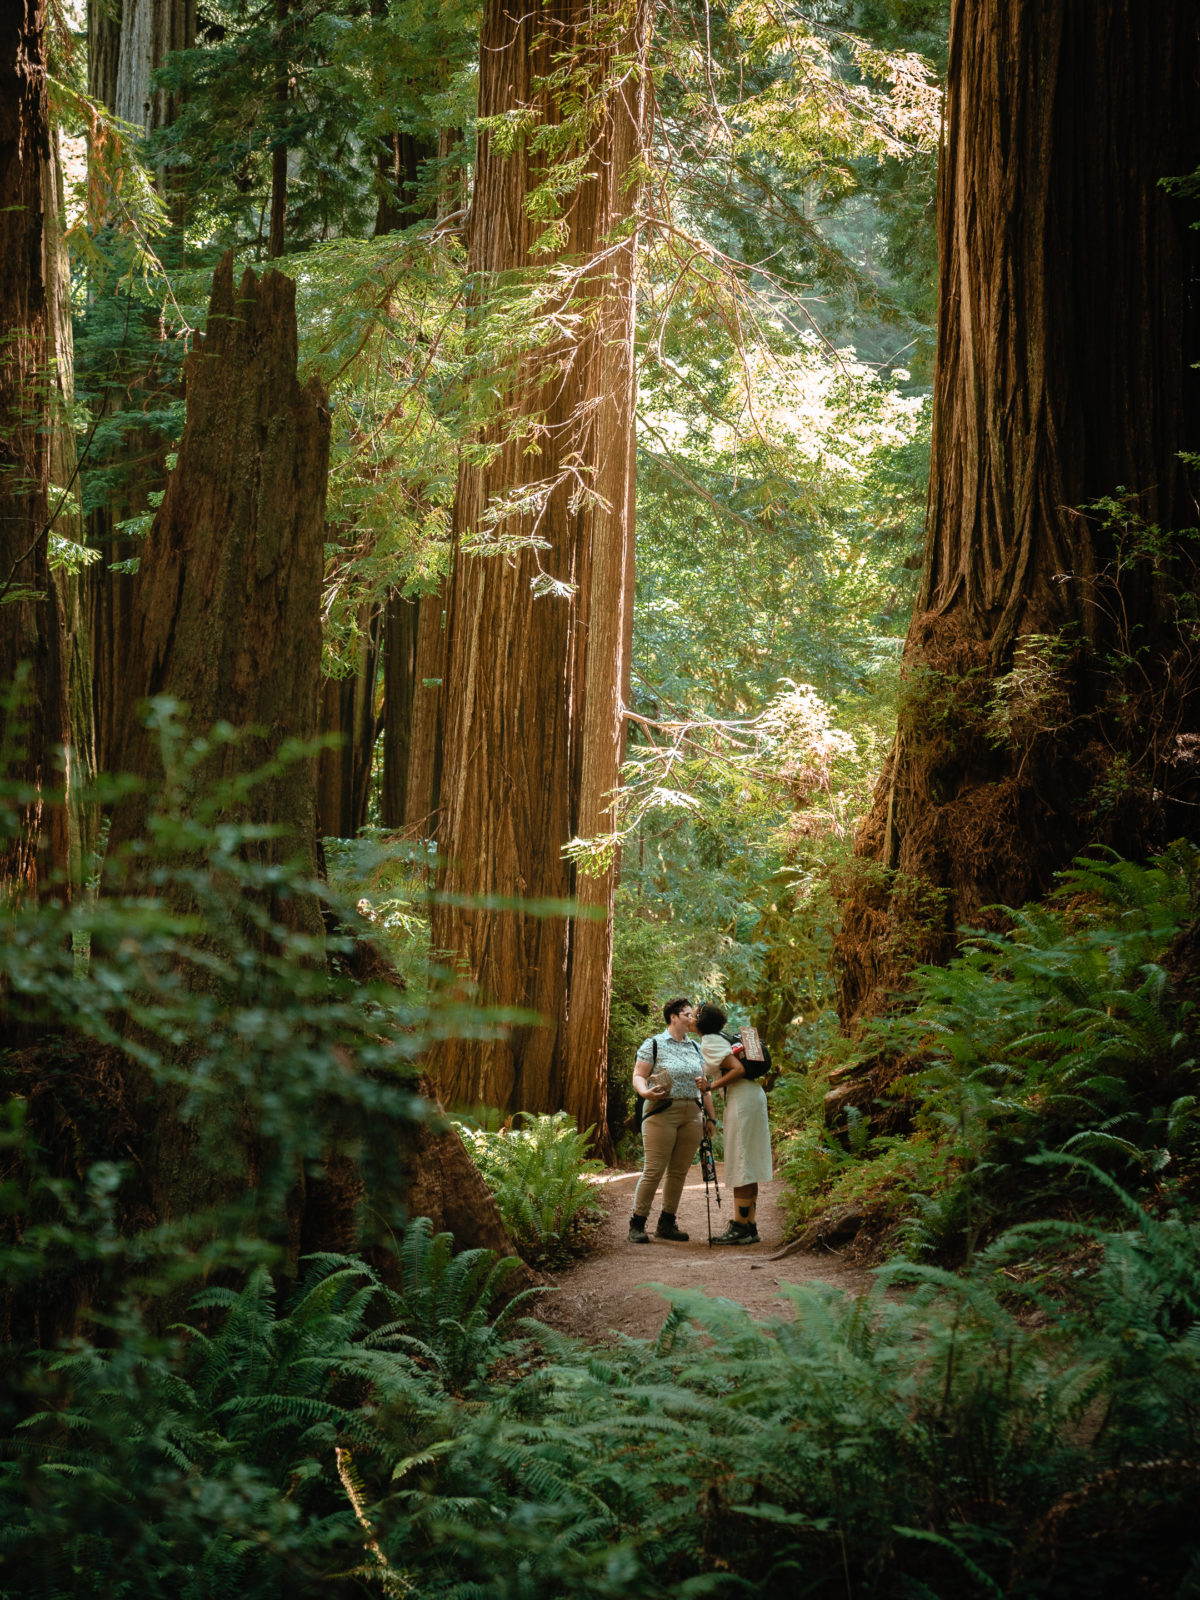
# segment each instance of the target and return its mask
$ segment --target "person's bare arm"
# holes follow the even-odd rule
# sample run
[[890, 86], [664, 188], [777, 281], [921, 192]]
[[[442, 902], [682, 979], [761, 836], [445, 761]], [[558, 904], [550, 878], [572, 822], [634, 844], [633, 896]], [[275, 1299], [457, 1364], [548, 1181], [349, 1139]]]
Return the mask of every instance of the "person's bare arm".
[[715, 1112], [709, 1085], [705, 1079], [699, 1079], [698, 1084], [701, 1094], [702, 1106], [705, 1123], [715, 1129], [716, 1125]]
[[727, 1087], [745, 1076], [744, 1067], [736, 1057], [731, 1054], [725, 1057], [719, 1064], [719, 1076], [710, 1081], [710, 1089], [714, 1090]]

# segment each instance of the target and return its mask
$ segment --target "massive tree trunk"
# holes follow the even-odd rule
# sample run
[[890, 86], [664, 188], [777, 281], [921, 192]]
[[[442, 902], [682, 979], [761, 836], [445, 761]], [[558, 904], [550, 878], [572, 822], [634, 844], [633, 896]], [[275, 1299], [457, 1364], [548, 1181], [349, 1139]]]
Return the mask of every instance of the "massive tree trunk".
[[[508, 405], [531, 420], [523, 436], [511, 438], [504, 419], [487, 436], [498, 448], [489, 465], [463, 465], [454, 515], [458, 538], [479, 530], [490, 502], [540, 484], [532, 509], [509, 517], [502, 529], [547, 542], [500, 559], [457, 558], [448, 602], [439, 837], [446, 888], [459, 896], [501, 895], [533, 902], [578, 896], [598, 913], [598, 921], [440, 904], [434, 910], [434, 945], [461, 960], [485, 999], [537, 1013], [499, 1042], [453, 1042], [438, 1053], [437, 1072], [443, 1099], [541, 1111], [566, 1108], [582, 1123], [603, 1126], [613, 866], [593, 880], [578, 877], [562, 851], [572, 837], [611, 831], [608, 797], [616, 785], [622, 737], [621, 689], [630, 630], [633, 461], [633, 237], [620, 233], [633, 208], [632, 169], [641, 145], [649, 8], [639, 5], [619, 29], [624, 70], [614, 71], [615, 15], [577, 0], [559, 0], [533, 12], [494, 0], [486, 8], [481, 47], [480, 112], [486, 118], [530, 106], [539, 124], [561, 123], [562, 109], [541, 81], [569, 59], [598, 100], [583, 180], [565, 204], [566, 238], [558, 262], [576, 267], [571, 332], [526, 356], [510, 386]], [[525, 142], [507, 156], [486, 128], [479, 139], [468, 262], [482, 310], [537, 263], [531, 251], [544, 225], [528, 214], [525, 201], [546, 176], [545, 159]], [[546, 577], [571, 591], [538, 595]]]
[[1136, 854], [1196, 828], [1200, 661], [1193, 620], [1198, 565], [1193, 540], [1179, 536], [1199, 523], [1194, 452], [1200, 445], [1196, 213], [1162, 183], [1200, 163], [1200, 25], [1192, 1], [956, 0], [952, 18], [946, 141], [939, 176], [940, 302], [932, 467], [922, 584], [905, 650], [903, 699], [896, 742], [856, 848], [867, 869], [851, 875], [837, 952], [843, 1020], [883, 1005], [913, 959], [945, 959], [960, 925], [994, 902], [1018, 903], [1043, 892], [1080, 847], [1099, 839]]
[[[52, 374], [49, 459], [53, 532], [82, 547], [85, 541], [84, 520], [78, 508], [81, 498], [80, 466], [74, 428], [74, 362], [69, 260], [64, 235], [65, 199], [57, 129], [52, 129], [49, 160], [43, 174], [47, 303], [48, 352]], [[65, 625], [64, 668], [68, 706], [69, 741], [66, 760], [67, 794], [70, 837], [70, 882], [78, 887], [89, 870], [98, 837], [99, 809], [92, 787], [97, 772], [91, 667], [86, 600], [87, 575], [73, 572], [54, 575]]]
[[16, 803], [16, 831], [0, 840], [0, 898], [37, 893], [55, 872], [65, 875], [69, 856], [67, 810], [47, 793], [63, 785], [62, 753], [69, 741], [61, 609], [47, 563], [52, 390], [49, 276], [55, 268], [52, 221], [46, 213], [46, 177], [51, 160], [42, 0], [19, 0], [0, 13], [0, 272], [0, 693], [10, 698], [0, 705], [0, 757], [4, 779], [26, 785], [30, 794]]
[[382, 826], [394, 830], [404, 825], [404, 800], [410, 754], [416, 659], [416, 643], [419, 600], [406, 598], [399, 589], [389, 592], [385, 607], [383, 684], [384, 702], [383, 759], [379, 799]]
[[[147, 427], [127, 430], [105, 464], [109, 476], [119, 480], [104, 505], [93, 508], [88, 517], [88, 540], [101, 556], [85, 577], [85, 612], [91, 657], [96, 756], [100, 769], [112, 772], [123, 735], [128, 675], [127, 651], [133, 636], [132, 575], [111, 568], [140, 556], [140, 542], [117, 533], [116, 522], [148, 511], [150, 495], [164, 487], [166, 446], [160, 436]], [[196, 37], [196, 2], [188, 0], [88, 0], [88, 91], [119, 118], [151, 135], [173, 124], [182, 106], [178, 93], [151, 87], [152, 76], [173, 51], [193, 48]], [[147, 374], [122, 374], [104, 403], [107, 412], [136, 407], [136, 390], [157, 385]], [[178, 188], [165, 171], [156, 180], [177, 227], [182, 226]], [[101, 465], [93, 450], [89, 465]]]
[[442, 590], [421, 597], [417, 604], [411, 719], [404, 796], [404, 826], [424, 838], [436, 838], [443, 750], [443, 705], [446, 639]]
[[88, 0], [88, 62], [89, 92], [123, 121], [150, 134], [169, 126], [179, 114], [180, 100], [174, 91], [152, 87], [151, 78], [173, 51], [193, 48], [196, 34], [196, 0]]
[[[205, 335], [188, 358], [187, 422], [175, 470], [145, 546], [135, 588], [135, 627], [129, 655], [127, 694], [131, 707], [146, 697], [167, 693], [187, 706], [191, 722], [199, 732], [220, 721], [263, 729], [261, 739], [224, 746], [213, 758], [214, 781], [260, 767], [288, 739], [311, 740], [316, 731], [325, 501], [330, 427], [326, 396], [315, 378], [301, 389], [296, 373], [295, 283], [272, 269], [259, 282], [248, 269], [235, 293], [231, 252], [216, 270]], [[262, 843], [266, 859], [301, 858], [315, 876], [315, 798], [309, 764], [297, 762], [256, 790], [255, 809], [285, 830], [281, 838]], [[120, 754], [120, 770], [153, 780], [157, 772], [156, 747], [139, 717], [129, 717]], [[137, 795], [117, 805], [109, 848], [141, 834], [147, 799]], [[297, 902], [287, 916], [313, 932], [321, 927], [317, 908]]]
[[[333, 997], [322, 987], [273, 987], [281, 928], [312, 936], [289, 960], [318, 966], [324, 924], [315, 896], [278, 890], [269, 872], [262, 891], [187, 856], [171, 869], [175, 840], [147, 836], [146, 820], [163, 776], [158, 746], [139, 724], [126, 732], [121, 769], [145, 779], [146, 791], [121, 799], [114, 808], [108, 853], [114, 874], [125, 858], [132, 888], [194, 914], [199, 895], [233, 896], [182, 945], [230, 962], [224, 971], [176, 952], [168, 986], [216, 996], [212, 1027], [230, 1035], [199, 1071], [195, 1060], [207, 1045], [184, 1028], [154, 1036], [159, 1065], [136, 1047], [145, 1012], [132, 1007], [129, 1051], [70, 1039], [12, 1062], [8, 1084], [30, 1102], [32, 1126], [50, 1168], [68, 1184], [91, 1161], [128, 1151], [133, 1172], [119, 1199], [126, 1236], [156, 1227], [184, 1224], [193, 1249], [218, 1224], [283, 1244], [289, 1266], [306, 1251], [359, 1249], [401, 1225], [405, 1200], [454, 1228], [461, 1242], [512, 1251], [499, 1214], [456, 1134], [412, 1123], [402, 1089], [383, 1068], [373, 1085], [364, 1066], [310, 1021]], [[308, 741], [315, 733], [320, 661], [320, 618], [330, 421], [320, 382], [298, 383], [294, 283], [272, 269], [260, 281], [248, 270], [235, 290], [230, 253], [215, 274], [206, 332], [188, 358], [188, 425], [136, 579], [130, 699], [162, 693], [186, 703], [197, 735], [222, 722], [258, 725], [253, 738], [215, 739], [206, 755], [186, 744], [187, 781], [169, 808], [173, 820], [224, 782], [219, 822], [275, 825], [282, 836], [242, 839], [238, 854], [268, 868], [287, 859], [299, 863], [301, 884], [316, 877], [314, 764], [295, 757], [241, 790], [238, 781], [271, 765], [288, 741]], [[258, 1012], [280, 993], [295, 1007], [295, 1065], [246, 1052], [235, 1019], [247, 1016], [253, 1034]], [[54, 1288], [54, 1333], [68, 1335], [94, 1275], [86, 1268]], [[148, 949], [149, 1013], [162, 995], [163, 967]], [[204, 1071], [225, 1073], [220, 1094], [204, 1096]], [[272, 896], [269, 921], [240, 913]], [[362, 1072], [361, 1093], [330, 1079]], [[263, 1108], [276, 1127], [278, 1148], [261, 1127]], [[170, 1299], [153, 1314], [175, 1314]], [[244, 959], [257, 948], [262, 966]]]

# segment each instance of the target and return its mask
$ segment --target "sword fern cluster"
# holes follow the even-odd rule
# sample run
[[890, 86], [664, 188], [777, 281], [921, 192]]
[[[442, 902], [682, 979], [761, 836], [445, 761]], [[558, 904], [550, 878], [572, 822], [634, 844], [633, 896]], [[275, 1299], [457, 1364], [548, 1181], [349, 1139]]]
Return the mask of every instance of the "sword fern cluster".
[[[130, 1306], [114, 1319], [103, 1344], [27, 1357], [21, 1376], [24, 1417], [0, 1456], [0, 1591], [7, 1597], [111, 1596], [113, 1600], [243, 1600], [410, 1595], [426, 1600], [661, 1600], [662, 1596], [958, 1597], [1132, 1592], [1139, 1582], [1182, 1594], [1200, 1556], [1193, 1516], [1200, 1443], [1200, 1230], [1177, 1217], [1156, 1221], [1115, 1191], [1123, 1229], [1085, 1238], [1099, 1260], [1085, 1305], [1069, 1308], [1030, 1289], [1017, 1299], [1005, 1268], [1029, 1248], [1028, 1229], [999, 1241], [962, 1277], [916, 1265], [889, 1269], [858, 1299], [818, 1285], [782, 1286], [780, 1318], [760, 1324], [734, 1303], [676, 1289], [659, 1339], [586, 1346], [496, 1305], [501, 1271], [485, 1254], [452, 1255], [446, 1238], [414, 1224], [400, 1245], [399, 1288], [388, 1289], [364, 1262], [321, 1256], [289, 1299], [264, 1271], [197, 1298], [191, 1323], [164, 1344], [146, 1339]], [[1066, 1224], [1038, 1224], [1059, 1243], [1080, 1243], [1086, 1231]]]
[[492, 1131], [464, 1122], [459, 1130], [496, 1201], [508, 1230], [523, 1258], [535, 1265], [559, 1263], [587, 1250], [604, 1215], [593, 1179], [602, 1170], [601, 1163], [587, 1156], [591, 1128], [580, 1134], [565, 1112], [552, 1115], [521, 1113], [506, 1126]]

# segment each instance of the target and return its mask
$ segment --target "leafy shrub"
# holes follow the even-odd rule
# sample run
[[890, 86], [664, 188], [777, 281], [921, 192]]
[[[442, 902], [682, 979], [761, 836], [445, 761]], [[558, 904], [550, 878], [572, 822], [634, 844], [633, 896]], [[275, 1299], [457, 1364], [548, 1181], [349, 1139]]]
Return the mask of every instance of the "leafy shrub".
[[408, 986], [419, 993], [428, 976], [430, 882], [436, 855], [428, 841], [414, 841], [375, 827], [364, 827], [355, 839], [325, 838], [323, 847], [330, 891], [344, 902], [354, 905], [375, 938], [385, 944], [390, 958]]
[[377, 1487], [392, 1469], [388, 1435], [412, 1446], [442, 1430], [451, 1397], [483, 1381], [494, 1363], [517, 1349], [504, 1336], [527, 1293], [496, 1314], [494, 1302], [514, 1263], [482, 1250], [452, 1254], [452, 1240], [421, 1219], [408, 1227], [399, 1252], [401, 1288], [392, 1290], [362, 1261], [330, 1255], [315, 1257], [285, 1308], [266, 1268], [255, 1269], [240, 1289], [211, 1287], [193, 1300], [196, 1324], [180, 1326], [166, 1345], [149, 1341], [129, 1310], [115, 1350], [89, 1346], [34, 1357], [33, 1399], [0, 1460], [0, 1548], [26, 1577], [5, 1585], [4, 1594], [50, 1593], [168, 1596], [207, 1600], [214, 1594], [277, 1595], [287, 1573], [289, 1593], [322, 1592], [329, 1572], [352, 1572], [362, 1564], [362, 1530], [347, 1499], [341, 1458], [349, 1452]]
[[[1200, 1551], [1193, 1511], [1200, 1443], [1200, 1228], [1180, 1215], [1153, 1219], [1093, 1166], [1079, 1176], [1105, 1186], [1127, 1225], [1102, 1234], [1068, 1222], [1029, 1224], [996, 1241], [964, 1276], [908, 1263], [878, 1273], [875, 1289], [857, 1299], [818, 1285], [784, 1286], [793, 1316], [757, 1323], [740, 1306], [693, 1291], [663, 1290], [673, 1306], [657, 1341], [625, 1340], [599, 1351], [528, 1321], [513, 1341], [511, 1316], [488, 1320], [492, 1258], [468, 1260], [456, 1276], [444, 1237], [413, 1227], [403, 1240], [404, 1286], [390, 1294], [362, 1261], [320, 1257], [284, 1305], [265, 1271], [199, 1298], [195, 1324], [158, 1343], [140, 1336], [131, 1307], [113, 1320], [105, 1343], [26, 1357], [25, 1417], [0, 1446], [0, 1552], [5, 1600], [105, 1595], [152, 1600], [413, 1594], [424, 1600], [533, 1600], [759, 1594], [948, 1600], [1008, 1594], [1066, 1600], [1079, 1594], [1194, 1594]], [[1051, 1236], [1094, 1247], [1101, 1261], [1083, 1296], [1068, 1305], [1011, 1277], [1012, 1265]], [[464, 1349], [453, 1326], [470, 1322], [481, 1337], [458, 1375], [434, 1349]]]
[[591, 1129], [580, 1134], [565, 1111], [551, 1115], [519, 1113], [513, 1124], [492, 1132], [460, 1122], [460, 1132], [495, 1199], [508, 1230], [522, 1256], [533, 1265], [556, 1264], [589, 1249], [604, 1212], [589, 1176], [602, 1170], [600, 1163], [586, 1156]]
[[1035, 1207], [1043, 1213], [1067, 1204], [1075, 1169], [1059, 1168], [1032, 1184], [1027, 1159], [1043, 1148], [1087, 1156], [1135, 1187], [1157, 1187], [1165, 1177], [1188, 1175], [1200, 1154], [1200, 1089], [1191, 1001], [1179, 993], [1164, 962], [1167, 946], [1196, 913], [1200, 857], [1182, 843], [1145, 866], [1113, 856], [1080, 857], [1048, 901], [1006, 912], [1012, 926], [1006, 934], [971, 933], [961, 954], [944, 967], [917, 967], [908, 1010], [877, 1022], [855, 1046], [860, 1055], [889, 1054], [912, 1065], [891, 1089], [909, 1100], [917, 1131], [909, 1138], [877, 1137], [855, 1143], [848, 1128], [838, 1139], [809, 1127], [792, 1138], [788, 1168], [795, 1185], [794, 1214], [809, 1216], [823, 1202], [839, 1205], [870, 1191], [890, 1221], [906, 1216], [906, 1244], [916, 1253], [955, 1258]]
[[536, 1288], [523, 1291], [498, 1308], [507, 1281], [519, 1267], [515, 1256], [497, 1257], [492, 1251], [476, 1248], [455, 1253], [453, 1236], [445, 1232], [434, 1235], [428, 1218], [419, 1217], [406, 1228], [398, 1259], [403, 1284], [399, 1291], [385, 1289], [391, 1320], [371, 1336], [372, 1345], [388, 1345], [406, 1352], [420, 1363], [432, 1366], [442, 1384], [456, 1393], [484, 1376], [503, 1351], [499, 1335], [513, 1323], [517, 1311], [539, 1292]]
[[[460, 1595], [463, 1568], [471, 1573], [471, 1593], [487, 1596], [722, 1594], [903, 1597], [1120, 1594], [1139, 1583], [1161, 1593], [1193, 1593], [1200, 1539], [1191, 1517], [1200, 1393], [1196, 1295], [1200, 1290], [1200, 1231], [1178, 1220], [1100, 1237], [1103, 1289], [1087, 1316], [1048, 1305], [1049, 1328], [1038, 1332], [1014, 1310], [1004, 1254], [1025, 1244], [1010, 1238], [965, 1279], [921, 1265], [892, 1268], [858, 1301], [819, 1286], [785, 1287], [795, 1319], [756, 1323], [741, 1307], [691, 1291], [663, 1290], [674, 1306], [656, 1345], [631, 1340], [600, 1353], [545, 1333], [546, 1360], [461, 1421], [423, 1486], [376, 1507], [380, 1543], [399, 1562], [412, 1558], [416, 1512], [433, 1515], [438, 1496], [457, 1507], [439, 1525], [457, 1560], [426, 1576], [422, 1593]], [[1107, 1521], [1120, 1537], [1095, 1538]]]

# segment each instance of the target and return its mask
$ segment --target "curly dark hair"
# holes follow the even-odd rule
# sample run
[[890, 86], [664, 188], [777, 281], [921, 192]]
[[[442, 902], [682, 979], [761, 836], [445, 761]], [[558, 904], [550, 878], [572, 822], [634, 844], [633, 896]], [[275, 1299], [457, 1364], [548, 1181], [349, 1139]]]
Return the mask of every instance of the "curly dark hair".
[[699, 1008], [697, 1016], [697, 1027], [701, 1035], [706, 1035], [722, 1032], [727, 1020], [727, 1015], [720, 1007], [713, 1003], [706, 1003]]

